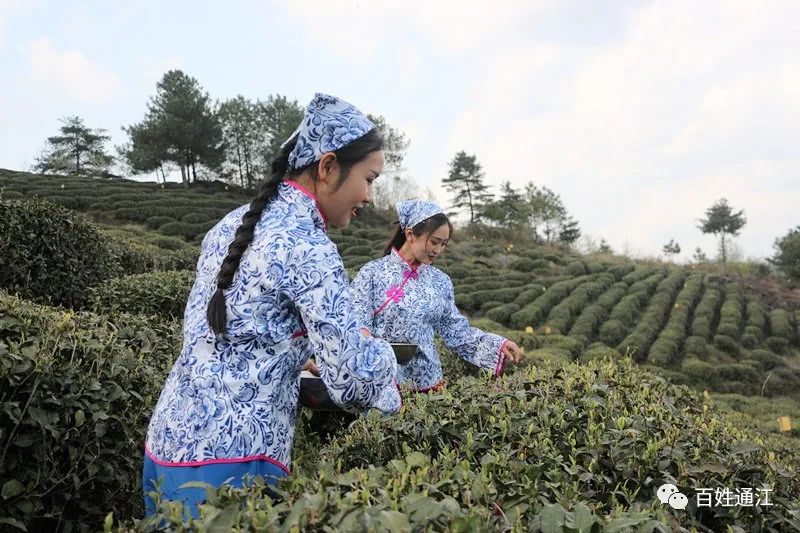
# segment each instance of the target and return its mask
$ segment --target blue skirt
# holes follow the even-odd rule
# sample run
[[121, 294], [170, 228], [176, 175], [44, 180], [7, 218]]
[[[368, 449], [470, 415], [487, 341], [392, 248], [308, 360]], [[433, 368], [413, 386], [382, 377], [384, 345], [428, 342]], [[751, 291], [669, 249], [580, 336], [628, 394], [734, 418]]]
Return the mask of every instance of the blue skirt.
[[156, 503], [148, 493], [152, 491], [159, 491], [163, 500], [181, 500], [194, 519], [199, 517], [198, 505], [206, 501], [206, 488], [179, 488], [183, 484], [189, 482], [202, 482], [219, 488], [224, 484], [238, 488], [243, 486], [243, 478], [247, 475], [251, 481], [259, 475], [270, 485], [276, 485], [279, 480], [289, 474], [283, 467], [264, 459], [256, 459], [238, 462], [219, 462], [188, 466], [182, 465], [171, 466], [155, 461], [145, 452], [143, 471], [143, 485], [146, 517], [156, 513]]

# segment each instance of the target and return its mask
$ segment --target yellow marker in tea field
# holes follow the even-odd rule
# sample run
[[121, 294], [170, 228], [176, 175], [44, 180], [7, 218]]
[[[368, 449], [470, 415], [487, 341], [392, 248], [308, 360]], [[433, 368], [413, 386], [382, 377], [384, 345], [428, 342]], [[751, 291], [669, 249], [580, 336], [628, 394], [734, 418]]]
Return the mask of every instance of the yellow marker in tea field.
[[552, 329], [548, 326], [546, 327], [545, 327], [544, 331], [546, 335], [550, 335], [552, 331]]
[[710, 397], [709, 391], [708, 390], [704, 390], [703, 393], [703, 395], [705, 399], [709, 399]]
[[525, 328], [525, 332], [530, 334], [534, 333], [534, 330], [532, 326], [528, 326]]
[[792, 430], [791, 425], [790, 418], [787, 416], [782, 416], [777, 419], [778, 421], [779, 427], [779, 431], [784, 432], [788, 432]]

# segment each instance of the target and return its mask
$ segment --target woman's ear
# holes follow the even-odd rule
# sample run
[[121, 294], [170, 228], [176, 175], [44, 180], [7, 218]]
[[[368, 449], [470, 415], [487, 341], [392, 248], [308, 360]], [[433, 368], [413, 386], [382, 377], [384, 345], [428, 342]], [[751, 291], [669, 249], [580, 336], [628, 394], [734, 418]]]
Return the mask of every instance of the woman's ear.
[[332, 187], [336, 185], [335, 180], [335, 175], [338, 168], [338, 164], [336, 156], [333, 152], [326, 152], [318, 162], [317, 175], [319, 181]]
[[405, 236], [407, 241], [409, 242], [413, 242], [414, 238], [413, 230], [411, 228], [407, 228], [405, 231]]

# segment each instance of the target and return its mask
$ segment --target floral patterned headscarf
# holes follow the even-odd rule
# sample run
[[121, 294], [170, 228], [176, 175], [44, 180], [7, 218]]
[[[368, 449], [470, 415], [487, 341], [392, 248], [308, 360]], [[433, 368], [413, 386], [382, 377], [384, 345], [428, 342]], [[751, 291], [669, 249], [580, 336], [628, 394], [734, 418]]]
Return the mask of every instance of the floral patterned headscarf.
[[437, 214], [443, 213], [443, 209], [435, 203], [429, 201], [417, 200], [398, 201], [395, 205], [398, 215], [399, 224], [402, 229], [412, 228], [421, 222]]
[[335, 151], [349, 144], [375, 128], [375, 124], [351, 104], [336, 97], [320, 93], [316, 93], [306, 109], [303, 119], [298, 127], [288, 139], [283, 143], [282, 148], [296, 137], [298, 141], [289, 156], [289, 169], [297, 170], [317, 161], [321, 158], [324, 153]]

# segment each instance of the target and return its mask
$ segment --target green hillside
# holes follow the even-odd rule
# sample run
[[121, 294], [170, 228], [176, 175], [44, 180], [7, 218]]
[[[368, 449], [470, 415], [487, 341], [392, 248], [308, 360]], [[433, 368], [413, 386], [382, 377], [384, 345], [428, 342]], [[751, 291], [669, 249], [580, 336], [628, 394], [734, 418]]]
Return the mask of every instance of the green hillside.
[[[598, 531], [603, 530], [724, 530], [728, 526], [777, 531], [800, 527], [800, 430], [800, 312], [788, 299], [778, 298], [748, 279], [668, 264], [642, 263], [611, 255], [582, 256], [565, 248], [537, 246], [512, 239], [486, 241], [458, 233], [437, 266], [453, 277], [458, 307], [479, 327], [505, 335], [526, 349], [525, 363], [501, 380], [489, 381], [441, 347], [448, 388], [443, 394], [407, 396], [404, 413], [392, 419], [365, 418], [348, 428], [332, 426], [336, 437], [329, 441], [303, 412], [294, 451], [295, 473], [281, 488], [285, 502], [271, 506], [256, 487], [249, 492], [221, 491], [196, 531], [238, 526], [269, 531], [293, 526], [301, 530], [345, 529]], [[250, 200], [245, 192], [214, 183], [191, 186], [55, 176], [0, 170], [0, 222], [11, 237], [2, 250], [9, 259], [0, 278], [0, 379], [7, 408], [0, 411], [0, 486], [9, 510], [0, 511], [0, 523], [34, 529], [53, 526], [96, 529], [112, 509], [117, 522], [141, 530], [138, 469], [147, 418], [181, 342], [180, 322], [202, 236], [226, 213]], [[668, 480], [683, 488], [773, 486], [776, 507], [675, 511], [658, 503], [654, 490]], [[391, 229], [374, 212], [343, 231], [331, 231], [350, 274], [381, 253]], [[777, 417], [790, 415], [795, 430], [778, 433]]]

